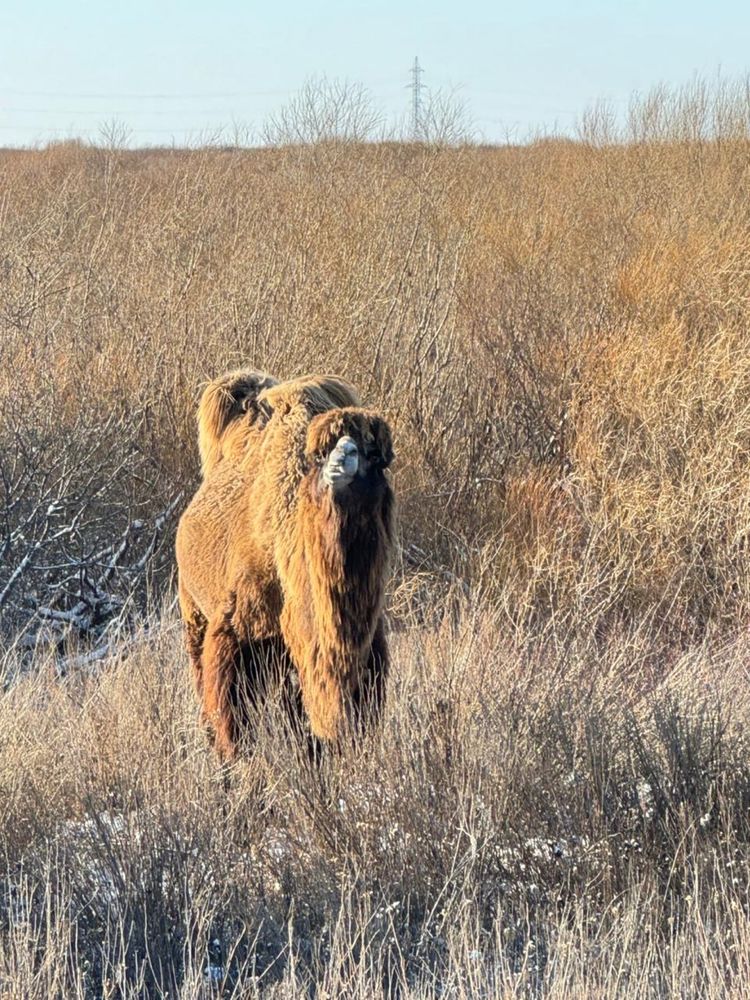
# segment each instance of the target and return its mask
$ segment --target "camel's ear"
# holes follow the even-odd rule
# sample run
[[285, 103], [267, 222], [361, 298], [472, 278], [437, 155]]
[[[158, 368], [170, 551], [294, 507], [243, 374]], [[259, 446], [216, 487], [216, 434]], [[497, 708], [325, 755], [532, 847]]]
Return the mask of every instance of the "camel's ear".
[[392, 462], [394, 457], [391, 432], [389, 426], [383, 418], [379, 417], [373, 417], [371, 423], [371, 432], [373, 437], [374, 447], [374, 453], [372, 457], [372, 461], [382, 468], [387, 468]]

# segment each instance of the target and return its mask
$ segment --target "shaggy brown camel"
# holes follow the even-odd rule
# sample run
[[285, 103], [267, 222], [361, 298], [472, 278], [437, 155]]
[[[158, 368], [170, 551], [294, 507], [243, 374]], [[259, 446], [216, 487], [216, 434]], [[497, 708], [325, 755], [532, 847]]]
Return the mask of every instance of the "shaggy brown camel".
[[247, 727], [243, 702], [257, 703], [276, 665], [292, 664], [298, 675], [302, 701], [314, 736], [331, 742], [381, 708], [389, 656], [382, 621], [383, 594], [394, 533], [394, 497], [385, 471], [393, 458], [390, 429], [380, 416], [361, 407], [355, 391], [343, 380], [328, 376], [312, 376], [282, 383], [262, 373], [242, 371], [217, 380], [206, 389], [199, 408], [199, 435], [204, 481], [180, 520], [176, 540], [180, 601], [196, 691], [220, 757], [232, 758]]

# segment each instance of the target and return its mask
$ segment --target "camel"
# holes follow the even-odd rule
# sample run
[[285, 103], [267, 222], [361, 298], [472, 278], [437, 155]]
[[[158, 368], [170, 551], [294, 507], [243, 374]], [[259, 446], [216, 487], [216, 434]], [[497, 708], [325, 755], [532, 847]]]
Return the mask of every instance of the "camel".
[[203, 717], [221, 759], [230, 761], [249, 732], [247, 706], [260, 703], [274, 671], [292, 669], [297, 675], [303, 708], [315, 738], [335, 744], [347, 733], [357, 732], [382, 709], [389, 662], [383, 619], [383, 595], [394, 538], [394, 497], [386, 471], [393, 458], [390, 428], [381, 416], [363, 407], [353, 387], [334, 376], [308, 376], [283, 383], [262, 372], [243, 370], [217, 379], [206, 388], [199, 406], [199, 441], [204, 480], [179, 521], [176, 543], [180, 603], [195, 688]]

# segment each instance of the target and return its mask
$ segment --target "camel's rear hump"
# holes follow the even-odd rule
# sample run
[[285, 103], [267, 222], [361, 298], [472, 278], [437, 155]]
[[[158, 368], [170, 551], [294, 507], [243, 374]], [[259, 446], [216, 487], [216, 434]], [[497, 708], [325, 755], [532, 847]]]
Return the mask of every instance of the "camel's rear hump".
[[246, 414], [251, 424], [257, 414], [258, 397], [262, 391], [276, 385], [278, 380], [265, 373], [245, 368], [226, 374], [210, 382], [202, 394], [198, 409], [198, 434], [202, 471], [204, 479], [222, 458], [225, 452], [222, 443], [227, 428]]

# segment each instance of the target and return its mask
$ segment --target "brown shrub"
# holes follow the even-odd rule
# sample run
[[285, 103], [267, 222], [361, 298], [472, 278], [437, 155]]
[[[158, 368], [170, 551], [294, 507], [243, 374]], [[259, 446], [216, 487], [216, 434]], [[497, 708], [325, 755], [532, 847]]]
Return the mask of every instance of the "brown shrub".
[[[119, 513], [118, 532], [128, 528], [124, 510], [147, 525], [198, 478], [192, 414], [200, 385], [233, 365], [251, 365], [288, 377], [311, 369], [340, 371], [389, 417], [400, 444], [398, 476], [406, 541], [429, 553], [429, 572], [441, 565], [487, 583], [485, 544], [498, 556], [494, 585], [507, 606], [540, 622], [588, 604], [602, 620], [637, 617], [645, 605], [688, 632], [746, 616], [749, 590], [745, 570], [743, 459], [747, 445], [748, 206], [740, 194], [748, 147], [728, 109], [741, 98], [723, 91], [707, 108], [730, 132], [702, 131], [694, 124], [696, 95], [647, 103], [632, 113], [632, 142], [547, 143], [506, 149], [381, 145], [304, 146], [257, 150], [109, 151], [69, 145], [0, 157], [4, 201], [0, 361], [3, 471], [19, 441], [45, 463], [75, 447], [88, 426], [102, 426], [102, 450], [118, 458], [80, 472]], [[534, 537], [513, 534], [526, 516], [514, 480], [540, 476], [565, 493]], [[4, 582], [26, 555], [34, 532], [13, 533], [45, 492], [37, 478], [7, 531]], [[16, 622], [29, 613], [15, 584], [4, 608]], [[562, 554], [541, 569], [527, 543]], [[25, 596], [48, 585], [41, 570], [25, 588]], [[510, 576], [496, 540], [512, 553]]]

